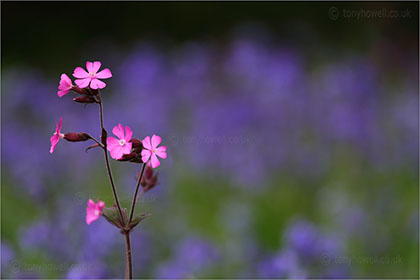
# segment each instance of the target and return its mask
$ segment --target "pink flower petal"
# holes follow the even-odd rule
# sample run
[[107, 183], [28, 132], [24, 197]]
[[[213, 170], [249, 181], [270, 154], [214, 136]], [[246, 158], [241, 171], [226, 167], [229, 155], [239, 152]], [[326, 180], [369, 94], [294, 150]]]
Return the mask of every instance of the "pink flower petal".
[[59, 123], [57, 127], [57, 134], [59, 135], [61, 133], [62, 123], [62, 118], [61, 116]]
[[120, 124], [117, 125], [119, 126], [115, 126], [112, 130], [113, 134], [117, 136], [120, 139], [124, 139], [124, 133], [123, 126]]
[[91, 81], [90, 88], [95, 89], [102, 89], [106, 87], [106, 83], [103, 82], [95, 78], [94, 77]]
[[80, 67], [76, 67], [74, 71], [73, 76], [76, 78], [85, 78], [90, 77], [89, 73], [84, 70], [84, 69]]
[[131, 129], [129, 128], [131, 127], [125, 126], [125, 130], [126, 134], [124, 140], [125, 138], [126, 142], [130, 141], [132, 137], [133, 133]]
[[71, 79], [65, 74], [63, 73], [60, 78], [60, 85], [64, 86], [71, 87], [72, 83]]
[[59, 89], [65, 91], [69, 91], [71, 89], [71, 85], [70, 88], [68, 85], [60, 84], [58, 88]]
[[89, 61], [87, 61], [86, 64], [86, 68], [88, 72], [88, 73], [92, 73], [94, 72], [93, 69], [93, 63]]
[[96, 215], [96, 209], [92, 208], [87, 208], [86, 211], [86, 222], [88, 225], [92, 223], [94, 221], [98, 219], [100, 215]]
[[63, 91], [61, 90], [57, 92], [57, 94], [60, 98], [61, 97], [65, 95], [69, 92], [69, 90], [65, 90]]
[[156, 155], [162, 158], [163, 159], [167, 158], [166, 147], [167, 146], [163, 146], [156, 148]]
[[111, 150], [110, 151], [111, 158], [116, 159], [118, 159], [119, 151], [119, 150], [120, 149], [116, 148]]
[[111, 151], [116, 147], [119, 147], [120, 146], [119, 144], [119, 140], [113, 137], [108, 137], [107, 140], [107, 148], [110, 152]]
[[95, 206], [95, 202], [91, 199], [89, 199], [87, 204], [88, 206], [89, 207], [94, 208]]
[[50, 153], [53, 153], [55, 149], [57, 144], [59, 141], [59, 135], [57, 134], [52, 136], [51, 136], [50, 140], [51, 144]]
[[127, 154], [131, 153], [132, 145], [132, 143], [126, 143], [123, 147], [122, 145], [123, 154]]
[[101, 211], [104, 207], [105, 209], [105, 203], [103, 201], [99, 201], [97, 204], [98, 207]]
[[111, 157], [114, 159], [118, 160], [119, 159], [123, 156], [124, 152], [123, 147], [121, 147], [114, 149], [111, 153]]
[[75, 83], [81, 88], [86, 88], [89, 84], [91, 80], [91, 79], [89, 76], [88, 78], [78, 79], [75, 80]]
[[50, 153], [53, 153], [60, 139], [60, 136], [62, 124], [62, 118], [61, 116], [59, 123], [56, 123], [56, 130], [53, 136], [51, 136], [50, 140], [51, 144]]
[[161, 142], [161, 137], [154, 134], [151, 139], [151, 142], [152, 150], [156, 148]]
[[151, 144], [150, 137], [148, 136], [144, 138], [142, 142], [144, 148], [150, 150], [150, 151], [153, 150]]
[[93, 71], [91, 72], [96, 73], [97, 73], [101, 66], [101, 62], [97, 61], [95, 61], [94, 63], [93, 61], [93, 65], [92, 69]]
[[157, 157], [156, 154], [152, 153], [151, 158], [151, 164], [152, 168], [157, 168], [160, 164], [160, 162]]
[[89, 199], [87, 204], [86, 213], [86, 222], [88, 225], [99, 218], [102, 214], [102, 210], [105, 206], [105, 203], [102, 201], [98, 201], [98, 203], [96, 205], [92, 199]]
[[123, 156], [124, 152], [124, 147], [119, 145], [118, 146], [114, 146], [112, 150], [110, 150], [110, 153], [112, 158], [117, 160], [121, 158]]
[[151, 152], [150, 150], [143, 149], [141, 153], [142, 159], [142, 160], [144, 163], [147, 162], [152, 153]]
[[107, 68], [104, 69], [95, 75], [97, 77], [95, 78], [104, 79], [111, 78], [112, 76], [112, 75], [111, 71]]

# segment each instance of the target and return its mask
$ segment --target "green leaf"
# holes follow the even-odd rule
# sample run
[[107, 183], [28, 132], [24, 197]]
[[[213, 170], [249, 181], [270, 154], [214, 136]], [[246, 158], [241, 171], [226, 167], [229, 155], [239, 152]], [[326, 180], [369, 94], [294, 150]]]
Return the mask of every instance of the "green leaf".
[[129, 228], [130, 230], [137, 226], [141, 221], [150, 216], [151, 216], [151, 214], [146, 212], [142, 212], [137, 214], [133, 217], [133, 218], [130, 224], [129, 223]]
[[[102, 211], [103, 215], [107, 220], [109, 222], [117, 227], [121, 229], [123, 229], [125, 224], [123, 221], [121, 221], [120, 215], [118, 210], [116, 207], [112, 207], [110, 208], [104, 208]], [[126, 211], [124, 211], [126, 209], [121, 209], [123, 210], [123, 218], [125, 213], [125, 217], [126, 215]]]

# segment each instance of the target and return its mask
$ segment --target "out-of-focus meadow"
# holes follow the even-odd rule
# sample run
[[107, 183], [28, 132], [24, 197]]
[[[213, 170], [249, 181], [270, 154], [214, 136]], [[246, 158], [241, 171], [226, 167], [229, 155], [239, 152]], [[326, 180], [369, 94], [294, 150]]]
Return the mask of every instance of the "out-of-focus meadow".
[[[122, 278], [125, 264], [123, 236], [102, 218], [88, 226], [84, 223], [87, 198], [104, 200], [107, 205], [114, 203], [100, 150], [83, 151], [89, 144], [60, 141], [53, 155], [49, 153], [49, 139], [58, 120], [63, 116], [63, 131], [84, 131], [98, 137], [100, 132], [97, 106], [73, 103], [73, 92], [60, 99], [56, 95], [60, 74], [71, 74], [76, 66], [84, 66], [86, 61], [99, 60], [114, 73], [103, 93], [105, 105], [105, 125], [109, 132], [117, 123], [130, 126], [137, 138], [159, 133], [168, 149], [168, 158], [158, 167], [160, 184], [143, 198], [138, 209], [152, 213], [132, 234], [134, 277], [142, 278], [419, 278], [418, 117], [418, 3], [202, 3], [78, 2], [54, 3], [2, 2], [1, 211], [1, 269], [3, 278]], [[123, 205], [128, 208], [140, 165], [111, 161]], [[346, 16], [346, 11], [377, 11], [398, 11], [398, 16], [381, 18]]]

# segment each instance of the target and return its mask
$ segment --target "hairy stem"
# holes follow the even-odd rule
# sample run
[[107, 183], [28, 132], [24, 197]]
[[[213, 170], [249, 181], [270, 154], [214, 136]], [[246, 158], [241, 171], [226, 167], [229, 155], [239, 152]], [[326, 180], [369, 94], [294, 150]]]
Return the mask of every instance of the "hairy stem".
[[[143, 164], [140, 175], [137, 182], [134, 197], [133, 195], [133, 200], [131, 208], [130, 215], [129, 219], [128, 224], [130, 224], [134, 213], [134, 209], [137, 201], [137, 196], [140, 184], [141, 184], [141, 180], [145, 169], [146, 163], [143, 163]], [[143, 193], [143, 188], [140, 193], [141, 196]]]
[[131, 250], [130, 239], [130, 235], [129, 231], [126, 231], [124, 232], [126, 244], [126, 273], [125, 278], [128, 279], [132, 279], [132, 265]]

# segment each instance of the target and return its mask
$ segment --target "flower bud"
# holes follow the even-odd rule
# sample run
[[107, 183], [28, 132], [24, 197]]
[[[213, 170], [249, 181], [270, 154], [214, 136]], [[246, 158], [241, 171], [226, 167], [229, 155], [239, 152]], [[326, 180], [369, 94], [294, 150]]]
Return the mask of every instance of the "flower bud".
[[141, 181], [141, 184], [143, 188], [143, 191], [146, 192], [150, 190], [157, 185], [158, 175], [157, 173], [153, 171], [153, 168], [147, 165], [146, 169]]
[[84, 90], [85, 89], [82, 89], [77, 86], [72, 85], [74, 86], [71, 87], [71, 91], [72, 90], [79, 94], [84, 94], [82, 95], [86, 94]]
[[153, 173], [153, 168], [150, 168], [148, 165], [145, 171], [145, 175], [147, 178], [151, 178], [152, 177], [154, 172]]
[[133, 143], [132, 144], [132, 149], [134, 149], [134, 151], [140, 153], [143, 148], [143, 146], [141, 140], [134, 138], [132, 138], [129, 142]]
[[89, 89], [92, 94], [94, 95], [98, 95], [99, 91], [98, 89], [90, 89], [92, 88]]
[[96, 103], [96, 100], [91, 96], [78, 96], [80, 97], [73, 98], [73, 102], [74, 101], [78, 103], [83, 103], [87, 104], [92, 103]]
[[64, 134], [64, 139], [71, 142], [75, 142], [86, 141], [90, 139], [89, 135], [85, 133], [78, 133], [71, 132]]
[[131, 153], [129, 154], [125, 154], [119, 159], [117, 160], [120, 161], [130, 161], [132, 160], [137, 156], [139, 155], [136, 153]]

